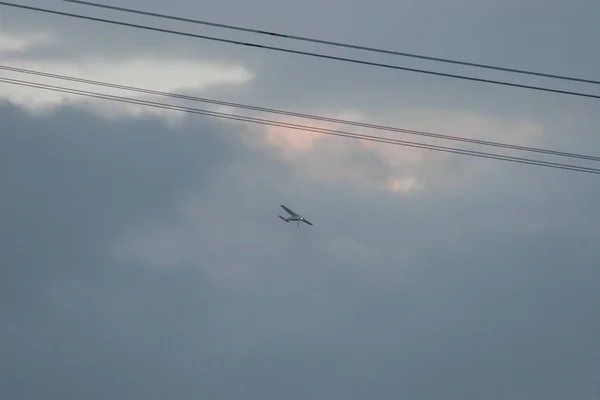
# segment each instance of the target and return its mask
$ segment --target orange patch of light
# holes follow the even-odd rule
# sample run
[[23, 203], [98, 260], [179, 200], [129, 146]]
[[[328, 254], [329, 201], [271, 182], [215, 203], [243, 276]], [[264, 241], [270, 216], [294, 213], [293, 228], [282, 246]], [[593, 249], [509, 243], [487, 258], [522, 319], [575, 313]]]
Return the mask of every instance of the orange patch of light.
[[[304, 151], [312, 149], [314, 143], [318, 138], [322, 138], [327, 136], [326, 134], [302, 129], [297, 129], [275, 126], [265, 126], [265, 139], [268, 144], [291, 150]], [[310, 121], [300, 118], [286, 118], [282, 123], [297, 124], [319, 129], [335, 129], [336, 125], [329, 123], [317, 121]]]
[[417, 185], [416, 179], [412, 178], [402, 179], [395, 177], [389, 181], [387, 185], [387, 189], [395, 193], [400, 192], [408, 192], [415, 189]]

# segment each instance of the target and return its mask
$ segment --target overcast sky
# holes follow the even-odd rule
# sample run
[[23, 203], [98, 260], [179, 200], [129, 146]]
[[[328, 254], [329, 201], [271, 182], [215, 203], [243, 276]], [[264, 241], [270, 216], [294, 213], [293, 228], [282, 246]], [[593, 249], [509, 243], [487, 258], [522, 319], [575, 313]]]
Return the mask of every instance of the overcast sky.
[[[0, 84], [0, 336], [0, 397], [8, 399], [322, 399], [596, 399], [600, 397], [599, 220], [600, 181], [593, 175], [432, 152], [166, 112]], [[0, 7], [0, 64], [229, 101], [600, 156], [598, 101], [271, 52]], [[285, 33], [598, 80], [598, 1], [373, 1], [290, 2], [225, 0], [220, 2], [128, 0], [118, 5]], [[600, 87], [498, 73], [272, 39], [88, 8], [59, 1], [28, 0], [20, 3], [269, 44], [449, 72], [597, 93]], [[138, 94], [0, 71], [0, 77], [30, 80], [134, 97]], [[286, 224], [277, 218], [282, 203], [305, 215], [315, 226]], [[393, 134], [400, 138], [450, 146], [458, 144]], [[285, 121], [340, 128], [329, 124], [294, 119]]]

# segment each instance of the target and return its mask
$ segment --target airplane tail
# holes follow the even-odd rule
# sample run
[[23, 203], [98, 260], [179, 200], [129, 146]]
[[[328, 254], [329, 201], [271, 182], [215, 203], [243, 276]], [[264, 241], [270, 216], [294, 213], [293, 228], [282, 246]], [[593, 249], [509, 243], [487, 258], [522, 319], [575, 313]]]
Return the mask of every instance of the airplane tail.
[[280, 215], [278, 215], [280, 219], [282, 219], [284, 221], [289, 223], [289, 220], [285, 218]]

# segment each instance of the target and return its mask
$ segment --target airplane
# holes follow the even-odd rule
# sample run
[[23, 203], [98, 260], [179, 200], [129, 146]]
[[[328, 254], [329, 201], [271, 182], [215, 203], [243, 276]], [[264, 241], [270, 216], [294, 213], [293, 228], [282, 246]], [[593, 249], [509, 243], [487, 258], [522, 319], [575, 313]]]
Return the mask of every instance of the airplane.
[[290, 217], [286, 218], [279, 215], [279, 218], [286, 222], [297, 222], [297, 226], [301, 222], [303, 222], [307, 224], [312, 226], [313, 224], [307, 220], [302, 216], [294, 212], [282, 204], [281, 206], [289, 215], [290, 213]]

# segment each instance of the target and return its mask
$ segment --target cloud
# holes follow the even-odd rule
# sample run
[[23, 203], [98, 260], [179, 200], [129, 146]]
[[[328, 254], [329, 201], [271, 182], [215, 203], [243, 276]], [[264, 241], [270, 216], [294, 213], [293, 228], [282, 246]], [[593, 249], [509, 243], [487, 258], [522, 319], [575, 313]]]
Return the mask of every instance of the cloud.
[[6, 53], [8, 55], [15, 53], [21, 53], [33, 49], [54, 44], [56, 39], [52, 34], [26, 34], [16, 35], [0, 32], [0, 54]]
[[[474, 181], [469, 191], [448, 193], [443, 190], [402, 198], [312, 179], [274, 154], [240, 144], [228, 125], [187, 122], [178, 128], [169, 128], [157, 119], [106, 121], [86, 112], [62, 108], [55, 114], [34, 119], [18, 108], [5, 106], [0, 117], [3, 122], [0, 182], [7, 192], [2, 198], [1, 265], [3, 332], [2, 397], [91, 398], [155, 398], [168, 396], [216, 398], [243, 393], [249, 398], [324, 396], [341, 399], [353, 394], [386, 397], [403, 393], [417, 399], [446, 395], [464, 398], [499, 398], [524, 395], [554, 399], [597, 392], [593, 363], [600, 350], [597, 345], [598, 324], [594, 312], [597, 256], [593, 249], [597, 226], [578, 223], [594, 217], [596, 191], [589, 177], [576, 175], [559, 189], [552, 172], [522, 172], [522, 181], [502, 179]], [[276, 217], [279, 203], [288, 204], [316, 222], [309, 230], [281, 223]], [[516, 371], [519, 377], [506, 384], [507, 371]]]
[[[87, 59], [76, 62], [20, 62], [10, 66], [120, 85], [124, 85], [165, 92], [184, 93], [191, 91], [201, 92], [212, 86], [245, 84], [252, 79], [252, 73], [242, 66], [230, 65], [221, 65], [217, 63], [192, 60], [172, 60], [159, 58], [149, 59], [131, 57], [131, 59], [113, 60]], [[29, 87], [4, 84], [0, 97], [22, 106], [31, 112], [37, 113], [51, 111], [64, 104], [81, 104], [111, 118], [151, 113], [171, 118], [182, 115], [176, 112], [122, 103], [107, 102], [78, 95], [47, 91]], [[137, 99], [150, 99], [156, 102], [156, 98], [135, 92], [55, 79], [51, 79], [13, 72], [4, 72], [4, 77], [100, 93]], [[165, 102], [164, 98], [160, 98], [158, 102]]]
[[[276, 126], [264, 126], [261, 140], [262, 146], [273, 150], [276, 154], [314, 179], [330, 182], [345, 182], [367, 189], [386, 190], [399, 193], [411, 193], [417, 190], [429, 190], [440, 187], [464, 188], [475, 180], [480, 179], [498, 166], [497, 162], [482, 162], [473, 158], [411, 147], [391, 145], [358, 139], [346, 139], [315, 132]], [[513, 121], [461, 110], [402, 109], [392, 115], [388, 114], [370, 116], [363, 111], [342, 110], [338, 113], [313, 111], [308, 113], [331, 118], [398, 127], [452, 136], [492, 141], [503, 136], [502, 142], [524, 146], [538, 146], [542, 140], [542, 126], [530, 121]], [[287, 124], [297, 124], [315, 128], [376, 136], [427, 144], [441, 145], [452, 149], [473, 148], [460, 142], [433, 140], [425, 137], [401, 133], [356, 127], [337, 123], [309, 120], [296, 117], [284, 117], [277, 120]], [[256, 136], [247, 141], [256, 146]], [[489, 147], [485, 151], [495, 153], [496, 149]], [[452, 168], [447, 167], [452, 162]]]
[[[9, 66], [47, 73], [165, 92], [182, 93], [202, 93], [213, 87], [239, 86], [249, 83], [254, 77], [254, 73], [239, 63], [197, 59], [192, 57], [170, 57], [162, 55], [133, 53], [120, 58], [83, 54], [68, 59], [62, 58], [50, 58], [30, 53], [32, 49], [56, 49], [65, 43], [65, 37], [52, 33], [0, 33], [0, 51], [8, 51]], [[136, 117], [149, 114], [161, 116], [173, 123], [182, 123], [182, 113], [158, 108], [142, 106], [120, 102], [109, 102], [75, 94], [63, 93], [4, 83], [0, 98], [21, 106], [32, 113], [37, 114], [52, 112], [62, 105], [75, 105], [89, 109], [107, 118]], [[172, 100], [125, 90], [35, 76], [11, 71], [3, 71], [3, 77], [111, 95], [137, 99], [157, 101], [170, 104], [179, 104]]]

